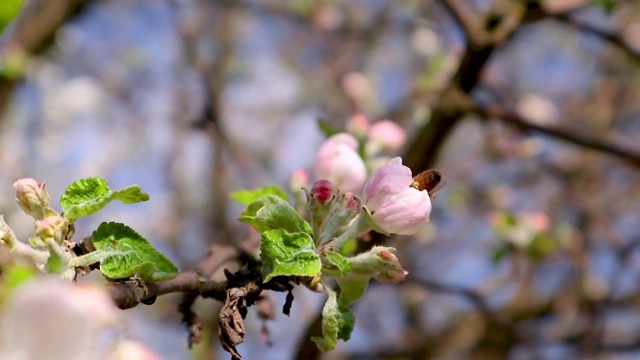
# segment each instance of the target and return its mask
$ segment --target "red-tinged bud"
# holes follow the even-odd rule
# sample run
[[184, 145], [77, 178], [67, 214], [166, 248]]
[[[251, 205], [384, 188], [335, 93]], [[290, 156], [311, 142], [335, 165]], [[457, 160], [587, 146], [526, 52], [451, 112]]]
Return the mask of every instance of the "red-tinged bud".
[[380, 250], [376, 252], [377, 257], [387, 266], [384, 266], [375, 278], [379, 281], [384, 282], [401, 282], [405, 281], [405, 278], [408, 273], [401, 265], [398, 259], [394, 254], [387, 250], [389, 248], [380, 248]]
[[404, 270], [398, 259], [393, 253], [395, 249], [390, 247], [376, 246], [367, 252], [358, 255], [350, 259], [351, 267], [351, 271], [357, 274], [370, 276], [379, 281], [384, 282], [393, 282], [397, 283], [405, 281], [406, 276], [408, 272]]
[[310, 195], [314, 197], [320, 204], [326, 203], [332, 199], [333, 195], [333, 183], [328, 180], [322, 179], [316, 181], [313, 185], [310, 191]]
[[359, 199], [352, 193], [348, 192], [350, 193], [345, 194], [344, 205], [345, 208], [356, 213], [359, 211], [361, 203]]

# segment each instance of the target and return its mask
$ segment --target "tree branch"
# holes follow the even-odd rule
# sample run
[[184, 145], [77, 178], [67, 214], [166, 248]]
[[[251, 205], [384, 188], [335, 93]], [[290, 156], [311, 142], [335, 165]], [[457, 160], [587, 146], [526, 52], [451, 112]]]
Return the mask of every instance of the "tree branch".
[[171, 280], [148, 283], [144, 283], [137, 281], [131, 281], [114, 283], [109, 289], [109, 293], [118, 307], [122, 309], [126, 309], [134, 307], [141, 303], [147, 302], [152, 303], [156, 296], [175, 292], [203, 294], [224, 301], [226, 281], [214, 281], [209, 279], [212, 274], [226, 263], [237, 258], [242, 252], [233, 246], [223, 246], [215, 245], [210, 248], [208, 255], [192, 270], [181, 273]]
[[[26, 0], [21, 11], [8, 29], [3, 35], [0, 45], [0, 60], [0, 68], [7, 66], [7, 60], [17, 56], [29, 58], [40, 53], [46, 48], [57, 31], [68, 19], [80, 12], [87, 0]], [[21, 74], [12, 76], [0, 75], [0, 114], [3, 114], [14, 87], [19, 81]]]
[[564, 130], [551, 128], [532, 122], [505, 108], [499, 105], [493, 105], [486, 107], [475, 107], [472, 112], [486, 119], [494, 118], [511, 124], [523, 130], [531, 130], [543, 133], [554, 137], [583, 147], [619, 157], [631, 163], [633, 166], [640, 167], [640, 153], [617, 145]]

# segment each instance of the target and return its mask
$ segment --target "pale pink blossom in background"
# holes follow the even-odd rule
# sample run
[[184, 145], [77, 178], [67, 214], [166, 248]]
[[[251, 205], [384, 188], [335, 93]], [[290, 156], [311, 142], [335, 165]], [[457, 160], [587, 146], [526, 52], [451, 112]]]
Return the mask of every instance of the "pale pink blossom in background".
[[309, 176], [306, 171], [302, 169], [298, 169], [293, 172], [290, 180], [289, 187], [291, 191], [296, 192], [301, 191], [302, 188], [308, 185], [309, 180]]
[[369, 140], [367, 144], [367, 148], [368, 152], [375, 153], [382, 151], [391, 154], [396, 153], [406, 142], [406, 133], [401, 127], [391, 120], [382, 120], [373, 124], [369, 130], [368, 136]]
[[353, 135], [359, 139], [365, 139], [369, 131], [370, 126], [369, 121], [366, 116], [362, 113], [356, 113], [347, 120], [345, 127], [347, 132]]
[[421, 191], [411, 186], [413, 179], [411, 171], [408, 167], [404, 166], [399, 156], [390, 160], [386, 165], [375, 170], [371, 175], [364, 186], [363, 195], [364, 204], [371, 213], [376, 225], [385, 232], [406, 235], [414, 234], [423, 228], [428, 221], [431, 209], [430, 198], [426, 190]]
[[123, 340], [118, 343], [116, 348], [107, 360], [161, 360], [162, 358], [158, 355], [153, 352], [144, 345], [136, 341], [130, 340]]
[[357, 152], [358, 146], [358, 142], [352, 135], [345, 133], [339, 133], [328, 138], [319, 149], [315, 164], [314, 170], [316, 179], [325, 179], [330, 180], [341, 192], [360, 192], [366, 178], [366, 168], [363, 160]]
[[31, 280], [20, 285], [9, 297], [2, 310], [3, 314], [0, 325], [0, 359], [97, 359], [104, 358], [110, 349], [97, 343], [104, 331], [120, 327], [121, 314], [105, 291], [97, 287], [66, 282], [54, 276]]

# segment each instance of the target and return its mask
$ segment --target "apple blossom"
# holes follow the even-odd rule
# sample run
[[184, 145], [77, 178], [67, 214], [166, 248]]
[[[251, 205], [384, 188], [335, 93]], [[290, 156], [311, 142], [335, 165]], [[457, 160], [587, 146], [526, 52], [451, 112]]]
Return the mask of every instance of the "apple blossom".
[[2, 324], [0, 324], [0, 358], [5, 359], [95, 359], [106, 358], [109, 348], [99, 341], [102, 335], [120, 327], [123, 319], [106, 291], [98, 287], [66, 282], [54, 277], [44, 277], [27, 281], [11, 292], [4, 306]]
[[320, 148], [317, 157], [314, 170], [317, 179], [328, 179], [339, 189], [343, 192], [359, 192], [366, 178], [366, 168], [364, 162], [357, 151], [358, 147], [358, 142], [352, 135], [345, 133], [339, 133], [326, 140]]
[[46, 209], [49, 207], [50, 197], [46, 189], [45, 183], [40, 183], [31, 178], [23, 178], [16, 181], [13, 186], [16, 190], [16, 200], [24, 212], [38, 220], [43, 219], [46, 215]]
[[390, 120], [382, 120], [373, 124], [369, 130], [368, 134], [369, 140], [367, 143], [367, 154], [375, 154], [381, 151], [390, 154], [396, 153], [406, 142], [406, 135], [404, 130], [394, 122]]
[[370, 213], [374, 223], [374, 229], [381, 230], [386, 233], [394, 233], [404, 235], [414, 234], [424, 227], [429, 218], [431, 207], [430, 197], [426, 190], [421, 191], [411, 186], [413, 182], [411, 170], [403, 165], [400, 156], [392, 159], [385, 165], [375, 170], [368, 179], [363, 190], [363, 203]]

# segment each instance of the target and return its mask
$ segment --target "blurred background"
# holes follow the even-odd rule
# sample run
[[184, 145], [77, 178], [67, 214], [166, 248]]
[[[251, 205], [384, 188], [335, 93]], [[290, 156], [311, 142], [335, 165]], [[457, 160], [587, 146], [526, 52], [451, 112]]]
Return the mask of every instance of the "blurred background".
[[[86, 237], [104, 220], [121, 221], [135, 228], [184, 270], [191, 268], [212, 244], [233, 244], [247, 235], [247, 228], [235, 220], [243, 208], [229, 200], [230, 191], [272, 184], [287, 187], [294, 169], [312, 170], [315, 153], [325, 137], [317, 125], [320, 118], [340, 130], [353, 115], [362, 113], [372, 121], [390, 118], [407, 131], [408, 141], [400, 154], [415, 173], [434, 166], [444, 174], [447, 185], [435, 195], [429, 227], [416, 236], [373, 239], [399, 249], [398, 257], [410, 274], [404, 284], [371, 284], [368, 293], [353, 308], [357, 320], [352, 339], [329, 354], [318, 355], [308, 337], [316, 332], [323, 296], [298, 287], [290, 318], [281, 314], [268, 323], [269, 341], [262, 339], [262, 323], [251, 308], [246, 319], [247, 339], [238, 349], [245, 359], [452, 359], [565, 359], [580, 358], [631, 359], [640, 356], [640, 59], [640, 1], [592, 0], [351, 0], [137, 0], [1, 0], [0, 11], [0, 211], [21, 239], [28, 237], [34, 224], [15, 204], [12, 183], [22, 176], [45, 181], [53, 198], [58, 199], [68, 184], [82, 177], [103, 176], [113, 188], [139, 183], [152, 200], [132, 206], [110, 205], [97, 215], [77, 221], [77, 235]], [[127, 310], [127, 336], [141, 341], [166, 359], [227, 359], [217, 340], [217, 314], [221, 304], [213, 300], [199, 301], [195, 306], [205, 325], [205, 340], [188, 351], [186, 333], [176, 309], [180, 295], [161, 296], [155, 304]], [[279, 310], [285, 295], [273, 293], [274, 306]]]

